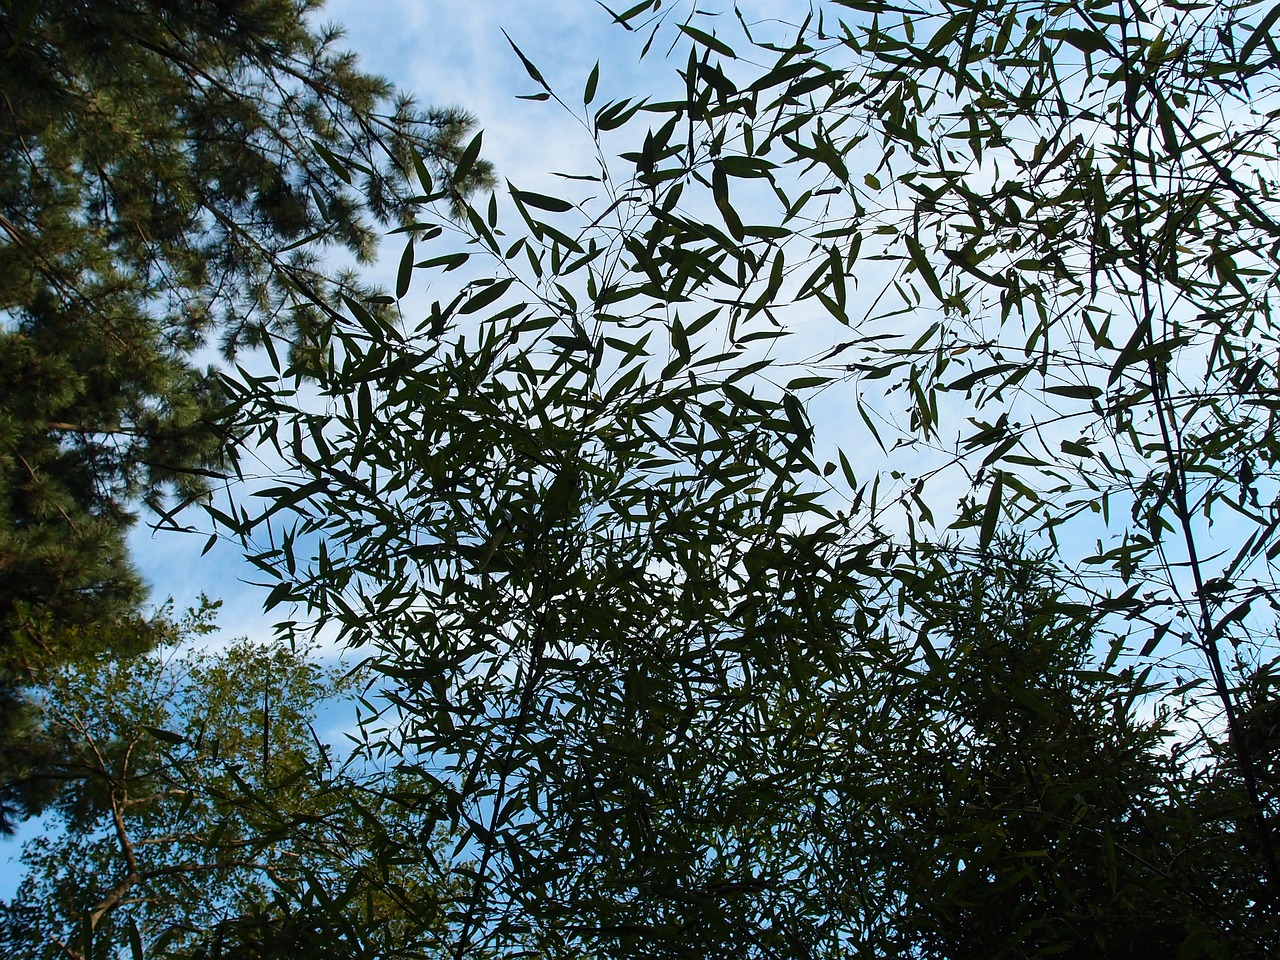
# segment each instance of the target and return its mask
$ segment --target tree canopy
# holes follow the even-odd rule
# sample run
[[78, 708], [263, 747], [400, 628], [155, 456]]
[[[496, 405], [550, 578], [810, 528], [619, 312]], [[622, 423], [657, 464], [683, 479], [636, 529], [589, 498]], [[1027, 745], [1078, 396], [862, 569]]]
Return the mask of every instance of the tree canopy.
[[[320, 4], [311, 0], [122, 0], [62, 3], [16, 0], [0, 6], [0, 130], [0, 491], [0, 686], [8, 782], [41, 754], [24, 727], [21, 687], [71, 656], [111, 648], [122, 654], [145, 647], [144, 588], [125, 549], [125, 535], [144, 504], [171, 525], [171, 507], [204, 494], [235, 437], [220, 422], [222, 391], [199, 354], [209, 337], [228, 349], [261, 343], [261, 330], [289, 328], [313, 351], [321, 349], [326, 311], [345, 294], [374, 295], [332, 256], [337, 250], [367, 264], [381, 229], [398, 224], [432, 172], [454, 174], [470, 138], [471, 117], [455, 109], [422, 110], [339, 48], [340, 31], [317, 24]], [[486, 183], [490, 167], [473, 156], [451, 187], [457, 194]], [[22, 798], [5, 789], [0, 828], [23, 809]]]

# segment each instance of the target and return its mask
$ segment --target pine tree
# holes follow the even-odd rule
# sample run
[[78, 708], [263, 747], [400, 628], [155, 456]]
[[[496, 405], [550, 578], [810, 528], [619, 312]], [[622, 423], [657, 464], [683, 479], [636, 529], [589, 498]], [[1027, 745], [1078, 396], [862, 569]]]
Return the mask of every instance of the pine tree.
[[[229, 439], [219, 428], [217, 377], [197, 365], [197, 353], [215, 333], [229, 352], [280, 334], [297, 350], [321, 346], [327, 305], [346, 295], [367, 299], [376, 294], [323, 259], [330, 248], [368, 262], [380, 227], [397, 220], [409, 195], [429, 192], [433, 172], [458, 193], [487, 183], [488, 165], [470, 160], [458, 171], [472, 119], [458, 110], [421, 110], [338, 48], [339, 30], [316, 25], [319, 0], [7, 0], [0, 9], [0, 505], [0, 745], [0, 768], [24, 765], [32, 755], [20, 691], [44, 667], [121, 642], [132, 631], [145, 632], [144, 588], [126, 553], [125, 537], [141, 504], [158, 510], [202, 495]], [[0, 830], [10, 821], [14, 800], [0, 784]]]

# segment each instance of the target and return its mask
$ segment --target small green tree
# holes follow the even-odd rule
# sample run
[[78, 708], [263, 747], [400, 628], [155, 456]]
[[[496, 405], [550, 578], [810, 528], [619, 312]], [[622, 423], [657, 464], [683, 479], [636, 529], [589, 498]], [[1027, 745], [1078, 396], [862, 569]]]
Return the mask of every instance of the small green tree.
[[[351, 956], [422, 956], [444, 928], [445, 888], [434, 883], [427, 851], [439, 838], [386, 799], [391, 791], [406, 796], [412, 781], [387, 774], [360, 776], [341, 768], [333, 748], [317, 739], [316, 711], [341, 705], [353, 682], [304, 654], [237, 641], [218, 653], [190, 648], [170, 644], [145, 655], [117, 661], [94, 660], [63, 668], [39, 694], [45, 729], [66, 761], [43, 772], [62, 783], [43, 834], [27, 843], [20, 858], [26, 872], [13, 901], [4, 907], [0, 938], [9, 957], [76, 958], [182, 954], [202, 944], [230, 956], [259, 940], [286, 955], [322, 933], [331, 957], [339, 940]], [[172, 629], [181, 636], [208, 632], [208, 618], [197, 612]], [[421, 843], [424, 862], [408, 863], [403, 853]], [[399, 859], [395, 865], [384, 862], [393, 838]], [[319, 903], [326, 907], [319, 933], [313, 916]]]

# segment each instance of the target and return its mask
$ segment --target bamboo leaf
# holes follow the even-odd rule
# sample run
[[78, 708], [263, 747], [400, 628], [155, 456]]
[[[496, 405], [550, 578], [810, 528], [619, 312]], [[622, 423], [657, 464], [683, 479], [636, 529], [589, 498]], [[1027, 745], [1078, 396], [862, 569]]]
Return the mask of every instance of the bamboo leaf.
[[701, 30], [685, 24], [680, 25], [679, 29], [698, 43], [703, 45], [714, 51], [730, 58], [736, 59], [736, 55], [731, 47], [713, 36]]
[[459, 314], [465, 315], [477, 312], [492, 304], [502, 296], [513, 284], [514, 278], [506, 278], [481, 287], [479, 291], [468, 298], [458, 310]]
[[924, 279], [930, 290], [939, 301], [943, 301], [945, 297], [941, 285], [933, 267], [923, 249], [915, 238], [908, 234], [904, 234], [903, 238], [908, 250], [911, 262]]
[[1264, 38], [1270, 37], [1272, 29], [1280, 18], [1280, 3], [1271, 8], [1254, 29], [1240, 49], [1239, 60], [1241, 65], [1247, 64], [1252, 54]]
[[473, 138], [463, 152], [452, 176], [452, 183], [456, 187], [464, 183], [473, 170], [479, 157], [482, 143], [483, 131], [479, 131]]
[[547, 92], [552, 93], [551, 89], [537, 68], [523, 53], [514, 42], [504, 29], [502, 31], [503, 35], [517, 55], [529, 76]]
[[521, 202], [529, 206], [553, 212], [566, 212], [574, 209], [573, 204], [563, 199], [532, 192], [512, 189], [512, 193]]
[[1103, 396], [1105, 392], [1097, 386], [1083, 385], [1057, 385], [1046, 387], [1046, 392], [1050, 394], [1074, 399], [1095, 400]]
[[989, 550], [994, 537], [1001, 510], [1004, 477], [1003, 471], [997, 470], [994, 476], [988, 498], [982, 516], [979, 538], [979, 549], [984, 552]]
[[127, 923], [127, 931], [132, 960], [144, 960], [144, 950], [140, 932], [134, 917], [130, 916]]
[[397, 277], [396, 298], [401, 299], [409, 292], [414, 266], [414, 240], [410, 236], [403, 251], [398, 270]]
[[172, 745], [181, 745], [186, 743], [186, 739], [181, 735], [162, 728], [150, 726], [145, 726], [144, 729], [154, 737], [164, 743]]

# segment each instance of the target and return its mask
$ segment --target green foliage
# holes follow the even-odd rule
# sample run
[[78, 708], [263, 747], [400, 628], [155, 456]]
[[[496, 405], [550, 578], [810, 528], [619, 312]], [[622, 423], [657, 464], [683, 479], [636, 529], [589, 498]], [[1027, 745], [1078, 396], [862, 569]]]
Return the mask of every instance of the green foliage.
[[[419, 270], [465, 277], [416, 322], [393, 324], [353, 299], [332, 323], [328, 366], [277, 356], [272, 376], [226, 381], [242, 423], [288, 467], [221, 523], [255, 545], [252, 560], [276, 578], [268, 604], [294, 603], [363, 649], [387, 681], [383, 712], [366, 724], [367, 750], [392, 754], [434, 788], [421, 801], [462, 836], [449, 869], [467, 891], [449, 926], [453, 954], [526, 950], [537, 956], [1269, 956], [1278, 949], [1269, 675], [1275, 632], [1275, 329], [1271, 319], [1280, 235], [1274, 171], [1276, 58], [1265, 15], [1249, 4], [1152, 10], [1135, 4], [824, 4], [791, 22], [723, 16], [652, 0], [615, 17], [679, 48], [684, 99], [596, 103], [597, 73], [563, 100], [518, 48], [537, 97], [579, 114], [596, 150], [591, 172], [563, 171], [580, 190], [559, 198], [518, 188], [485, 207], [421, 204], [397, 285], [403, 297]], [[611, 156], [606, 134], [640, 127], [629, 151]]]
[[283, 333], [299, 352], [322, 358], [326, 311], [344, 295], [376, 295], [323, 259], [339, 250], [363, 263], [373, 255], [379, 227], [405, 223], [407, 197], [430, 193], [433, 174], [451, 197], [487, 184], [491, 168], [466, 151], [472, 119], [458, 110], [421, 110], [338, 48], [339, 32], [314, 24], [320, 5], [312, 0], [122, 0], [48, 3], [13, 0], [0, 8], [0, 309], [0, 683], [6, 726], [23, 724], [20, 686], [38, 678], [17, 650], [57, 646], [78, 632], [120, 636], [129, 621], [142, 630], [138, 607], [145, 593], [125, 550], [124, 537], [144, 503], [172, 526], [174, 508], [204, 495], [232, 438], [218, 422], [223, 398], [215, 377], [197, 366], [196, 352], [218, 332], [228, 353]]
[[[135, 938], [145, 956], [185, 955], [198, 946], [224, 956], [268, 956], [251, 945], [267, 940], [282, 955], [297, 955], [316, 926], [306, 913], [324, 905], [324, 934], [331, 939], [340, 924], [348, 956], [422, 955], [442, 926], [444, 887], [435, 885], [427, 863], [386, 864], [379, 855], [394, 837], [399, 854], [416, 843], [434, 843], [432, 829], [387, 802], [377, 789], [407, 791], [413, 780], [379, 774], [371, 780], [339, 768], [314, 729], [317, 709], [350, 690], [352, 679], [323, 668], [307, 654], [239, 641], [216, 653], [167, 645], [149, 654], [116, 661], [97, 659], [64, 669], [39, 693], [44, 730], [65, 762], [44, 774], [63, 782], [42, 835], [28, 842], [21, 858], [27, 871], [14, 900], [4, 908], [0, 937], [11, 957], [126, 956]], [[207, 611], [198, 611], [172, 628], [176, 638], [209, 631]], [[413, 891], [413, 904], [402, 905], [403, 891]]]
[[45, 729], [38, 705], [31, 697], [31, 686], [50, 679], [53, 664], [75, 663], [102, 657], [134, 657], [161, 645], [174, 642], [176, 626], [165, 614], [159, 613], [145, 618], [136, 613], [109, 619], [101, 615], [95, 623], [72, 627], [57, 623], [55, 616], [30, 617], [31, 628], [16, 636], [9, 652], [12, 671], [0, 671], [0, 678], [5, 681], [0, 694], [0, 741], [5, 747], [0, 753], [0, 825], [6, 826], [42, 808], [59, 794], [61, 778], [54, 773], [57, 765], [67, 759], [58, 754], [58, 739]]
[[1176, 719], [1165, 710], [1145, 721], [1134, 707], [1155, 691], [1148, 668], [1136, 677], [1132, 665], [1117, 673], [1100, 669], [1091, 656], [1090, 627], [1097, 614], [1076, 609], [1044, 578], [1044, 557], [1026, 557], [1014, 545], [1002, 544], [995, 569], [955, 563], [919, 602], [927, 641], [940, 649], [890, 695], [902, 750], [885, 749], [885, 773], [896, 768], [902, 777], [894, 815], [916, 847], [909, 859], [896, 852], [886, 870], [898, 871], [907, 892], [895, 937], [904, 953], [930, 957], [1063, 955], [1077, 957], [1180, 956], [1190, 943], [1203, 955], [1264, 956], [1260, 945], [1275, 937], [1252, 923], [1248, 888], [1226, 878], [1232, 869], [1248, 870], [1217, 823], [1222, 809], [1170, 744]]

